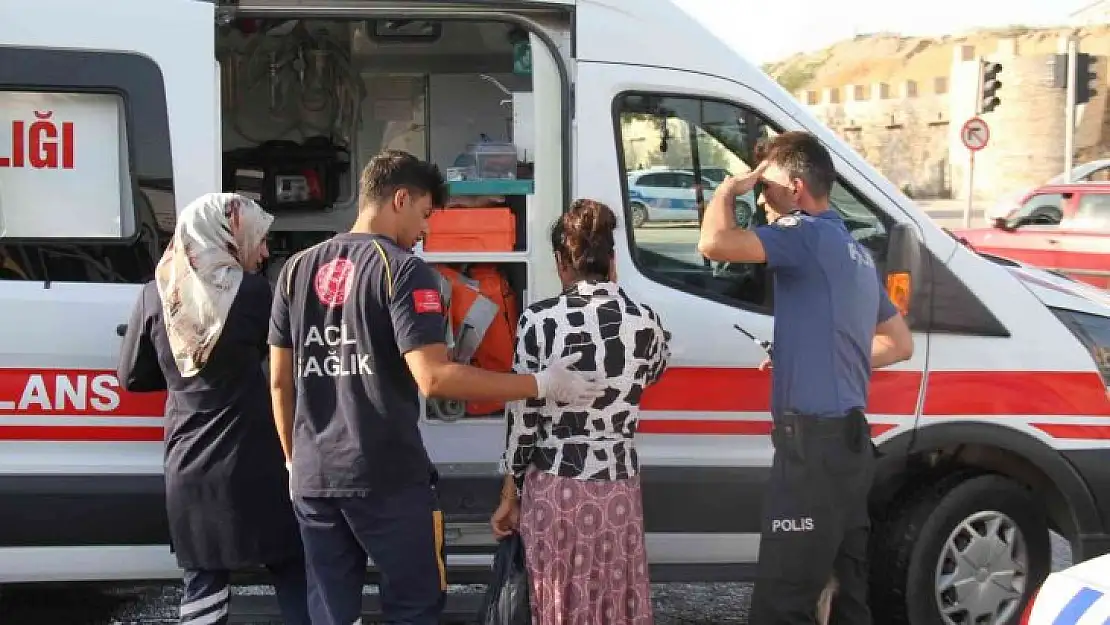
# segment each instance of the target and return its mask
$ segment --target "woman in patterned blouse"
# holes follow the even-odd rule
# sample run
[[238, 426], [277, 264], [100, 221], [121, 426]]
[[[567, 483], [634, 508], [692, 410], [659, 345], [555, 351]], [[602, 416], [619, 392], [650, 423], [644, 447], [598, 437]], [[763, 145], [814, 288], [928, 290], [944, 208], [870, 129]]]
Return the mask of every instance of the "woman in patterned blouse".
[[599, 372], [608, 384], [604, 395], [589, 405], [567, 405], [537, 399], [509, 404], [507, 443], [501, 466], [505, 477], [501, 503], [490, 522], [498, 538], [518, 530], [523, 541], [530, 580], [533, 623], [537, 625], [576, 623], [647, 625], [653, 622], [644, 538], [641, 490], [634, 439], [641, 397], [646, 387], [657, 381], [667, 366], [669, 335], [652, 309], [631, 299], [615, 282], [614, 240], [615, 216], [606, 205], [590, 200], [577, 200], [554, 226], [551, 235], [556, 263], [565, 290], [558, 296], [528, 306], [518, 325], [514, 369], [519, 372], [536, 372], [561, 356], [582, 353], [577, 370]]

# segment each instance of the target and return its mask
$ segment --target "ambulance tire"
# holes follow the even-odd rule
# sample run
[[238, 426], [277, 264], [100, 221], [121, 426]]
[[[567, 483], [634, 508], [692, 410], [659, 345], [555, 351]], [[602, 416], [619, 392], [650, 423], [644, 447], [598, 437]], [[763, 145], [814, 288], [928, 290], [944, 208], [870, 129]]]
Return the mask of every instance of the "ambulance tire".
[[[941, 555], [948, 539], [958, 525], [980, 512], [1000, 512], [1012, 519], [1025, 541], [1028, 571], [1023, 601], [1027, 601], [1050, 572], [1051, 552], [1047, 521], [1040, 505], [1029, 490], [1005, 476], [961, 471], [930, 480], [920, 487], [904, 493], [875, 521], [871, 544], [871, 603], [874, 622], [895, 625], [947, 625], [941, 614], [936, 595], [936, 577]], [[1020, 621], [1021, 609], [1015, 609], [1009, 623], [1015, 625]]]
[[634, 202], [630, 206], [631, 225], [635, 228], [641, 227], [648, 221], [648, 211], [646, 206], [638, 202]]

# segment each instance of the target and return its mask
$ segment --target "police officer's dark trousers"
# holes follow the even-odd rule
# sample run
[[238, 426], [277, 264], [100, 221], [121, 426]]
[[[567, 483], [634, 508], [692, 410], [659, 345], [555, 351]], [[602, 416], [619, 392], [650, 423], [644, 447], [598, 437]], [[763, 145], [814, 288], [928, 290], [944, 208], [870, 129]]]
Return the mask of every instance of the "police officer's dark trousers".
[[[184, 589], [180, 609], [180, 624], [185, 625], [225, 625], [228, 621], [230, 590], [230, 572], [226, 570], [210, 570], [188, 569], [184, 573]], [[298, 559], [267, 566], [272, 576], [283, 621], [286, 625], [310, 625], [307, 594], [308, 590], [304, 562]]]
[[446, 576], [442, 517], [433, 485], [423, 484], [405, 487], [392, 493], [352, 497], [295, 498], [295, 508], [301, 528], [311, 589], [310, 604], [313, 625], [350, 625], [359, 623], [368, 556], [380, 573], [380, 595], [386, 623], [409, 625], [432, 625], [438, 623], [445, 602]]
[[871, 617], [867, 602], [868, 567], [867, 554], [870, 527], [867, 500], [875, 469], [875, 449], [871, 442], [869, 428], [863, 413], [856, 410], [842, 418], [816, 418], [790, 414], [775, 417], [772, 439], [775, 450], [771, 476], [764, 502], [758, 573], [752, 606], [752, 625], [811, 625], [816, 623], [817, 602], [829, 579], [835, 575], [839, 588], [832, 603], [830, 623], [837, 625], [871, 625]]

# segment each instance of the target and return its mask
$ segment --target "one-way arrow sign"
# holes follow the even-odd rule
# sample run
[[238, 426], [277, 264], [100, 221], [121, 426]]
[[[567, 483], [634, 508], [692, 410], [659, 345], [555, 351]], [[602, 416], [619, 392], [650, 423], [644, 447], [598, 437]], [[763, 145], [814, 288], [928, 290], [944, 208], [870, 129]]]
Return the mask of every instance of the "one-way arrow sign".
[[990, 137], [990, 129], [986, 122], [980, 117], [973, 117], [964, 123], [961, 129], [961, 140], [965, 147], [973, 152], [985, 148], [988, 144]]

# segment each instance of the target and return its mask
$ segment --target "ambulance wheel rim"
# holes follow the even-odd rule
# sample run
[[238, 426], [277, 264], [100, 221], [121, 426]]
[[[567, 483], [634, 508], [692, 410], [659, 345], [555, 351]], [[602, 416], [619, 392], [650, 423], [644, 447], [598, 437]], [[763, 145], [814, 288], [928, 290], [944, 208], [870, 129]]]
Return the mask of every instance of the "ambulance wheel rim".
[[1020, 607], [1026, 584], [1029, 567], [1029, 556], [1025, 539], [1017, 523], [1006, 514], [996, 511], [980, 511], [966, 518], [955, 527], [944, 544], [936, 569], [936, 598], [938, 610], [946, 625], [1001, 625], [1010, 622]]

